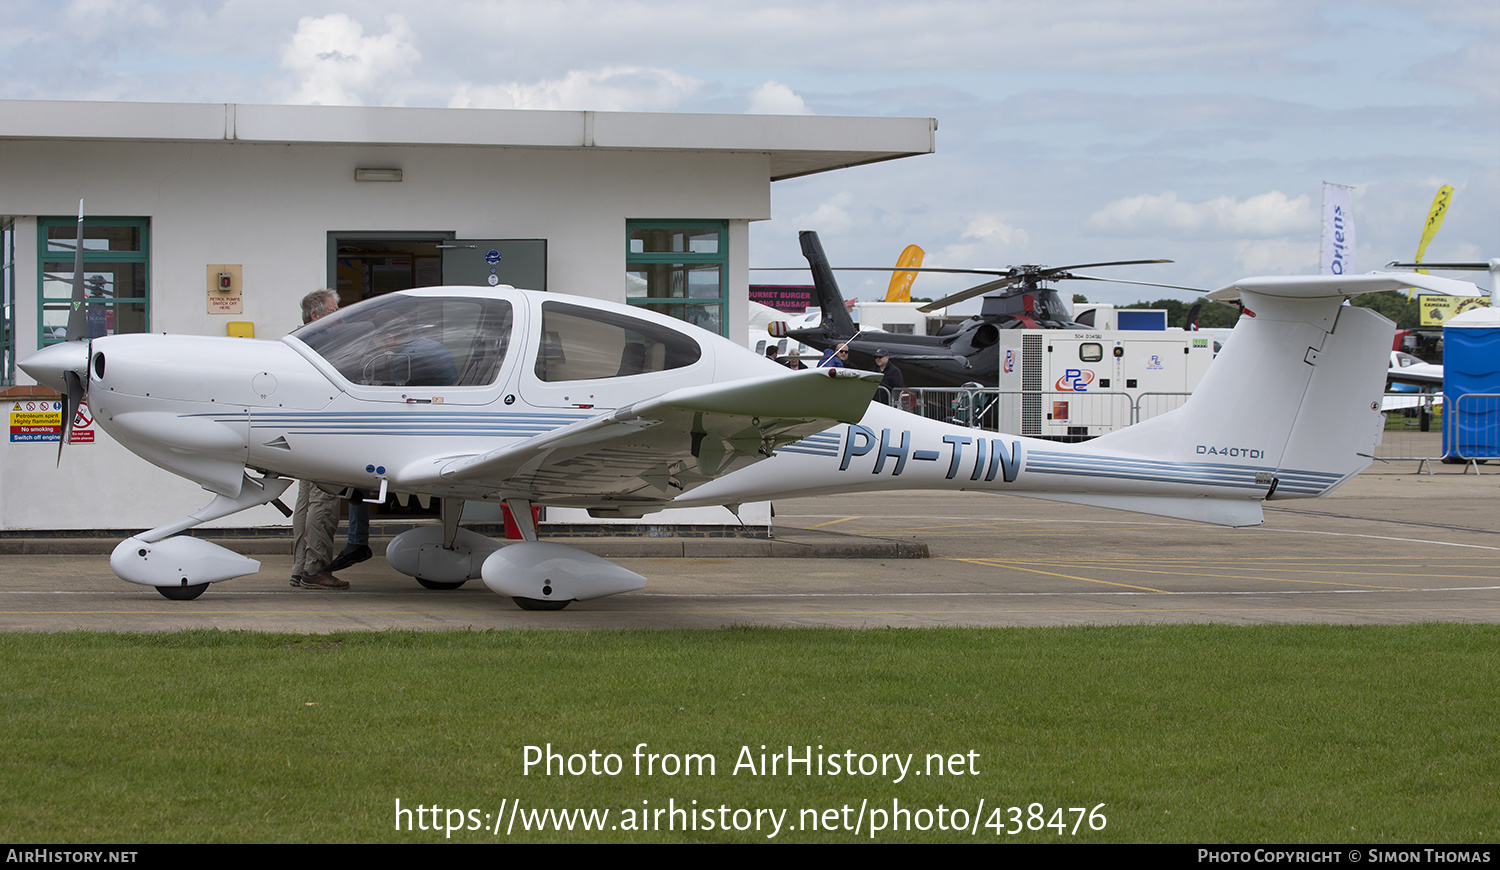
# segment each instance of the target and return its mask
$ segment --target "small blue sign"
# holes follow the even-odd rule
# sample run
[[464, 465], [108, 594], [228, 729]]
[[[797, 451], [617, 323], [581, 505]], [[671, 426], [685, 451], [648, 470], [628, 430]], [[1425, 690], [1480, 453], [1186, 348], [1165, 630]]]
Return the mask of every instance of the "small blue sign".
[[496, 249], [491, 248], [486, 254], [485, 258], [487, 262], [492, 265], [497, 264], [501, 259], [501, 253]]

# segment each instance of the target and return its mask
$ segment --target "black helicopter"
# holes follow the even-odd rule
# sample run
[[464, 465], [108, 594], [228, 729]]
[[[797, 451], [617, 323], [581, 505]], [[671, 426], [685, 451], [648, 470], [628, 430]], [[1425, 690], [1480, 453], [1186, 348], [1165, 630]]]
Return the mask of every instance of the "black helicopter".
[[[1105, 266], [1168, 263], [1173, 261], [1160, 259], [1081, 264], [1061, 267], [1020, 266], [1003, 269], [971, 269], [924, 267], [898, 270], [995, 275], [993, 279], [918, 308], [926, 313], [995, 290], [1005, 291], [984, 299], [982, 310], [945, 334], [920, 336], [856, 329], [815, 231], [805, 230], [799, 233], [802, 251], [808, 261], [822, 317], [818, 327], [789, 330], [778, 324], [772, 325], [773, 335], [784, 335], [820, 350], [848, 345], [851, 354], [847, 366], [874, 371], [875, 350], [885, 350], [903, 374], [908, 387], [955, 387], [971, 383], [995, 387], [998, 383], [998, 353], [996, 347], [1001, 329], [1093, 329], [1091, 325], [1075, 321], [1057, 291], [1038, 284], [1060, 280], [1111, 280], [1072, 274], [1071, 269]], [[850, 267], [856, 271], [892, 271], [890, 267]], [[1170, 287], [1147, 282], [1116, 281]]]

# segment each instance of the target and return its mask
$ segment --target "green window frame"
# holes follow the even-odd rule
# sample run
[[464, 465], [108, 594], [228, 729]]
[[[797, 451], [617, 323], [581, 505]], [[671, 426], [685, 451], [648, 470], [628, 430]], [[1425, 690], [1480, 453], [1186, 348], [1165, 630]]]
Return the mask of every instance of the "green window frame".
[[728, 273], [728, 220], [627, 220], [626, 247], [626, 303], [692, 323], [720, 335], [727, 335]]
[[[91, 336], [149, 332], [149, 313], [150, 281], [150, 229], [148, 217], [85, 217], [84, 222], [84, 273]], [[37, 343], [39, 347], [66, 340], [66, 327], [72, 292], [77, 217], [38, 217], [37, 222], [38, 289]]]

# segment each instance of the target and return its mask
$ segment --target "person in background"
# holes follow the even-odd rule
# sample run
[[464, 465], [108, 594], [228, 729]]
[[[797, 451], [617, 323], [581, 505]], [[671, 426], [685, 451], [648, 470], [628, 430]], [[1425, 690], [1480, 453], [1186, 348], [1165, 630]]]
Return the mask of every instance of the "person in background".
[[889, 405], [894, 405], [905, 387], [903, 374], [899, 368], [891, 362], [888, 350], [880, 348], [875, 351], [875, 361], [877, 368], [883, 375], [880, 385], [877, 389], [876, 397]]
[[[339, 497], [324, 490], [311, 481], [303, 480], [300, 485], [293, 517], [293, 559], [291, 585], [295, 587], [322, 590], [345, 590], [350, 584], [332, 575], [329, 565], [333, 560], [333, 538], [338, 522]], [[340, 300], [334, 290], [324, 288], [306, 294], [301, 303], [303, 325], [336, 312]]]

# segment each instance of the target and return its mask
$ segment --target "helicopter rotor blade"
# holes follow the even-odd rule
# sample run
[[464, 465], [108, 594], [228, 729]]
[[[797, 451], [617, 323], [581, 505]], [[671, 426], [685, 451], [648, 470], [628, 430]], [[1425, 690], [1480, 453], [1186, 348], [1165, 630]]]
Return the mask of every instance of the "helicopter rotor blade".
[[1054, 267], [1038, 267], [1037, 276], [1049, 273], [1065, 272], [1073, 269], [1125, 265], [1138, 265], [1171, 263], [1175, 261], [1168, 259], [1146, 259], [1144, 260], [1116, 261], [1093, 263], [1078, 264]]
[[1204, 294], [1208, 292], [1200, 288], [1189, 287], [1155, 282], [1136, 281], [1132, 280], [1103, 278], [1102, 277], [1071, 274], [1065, 277], [1074, 280], [1083, 280], [1157, 287], [1181, 290]]
[[917, 311], [928, 312], [996, 290], [1011, 286], [1021, 282], [1025, 276], [1018, 275], [1000, 278], [996, 280], [983, 283], [919, 307]]
[[[1137, 260], [1096, 262], [1054, 267], [1032, 266], [1015, 266], [1000, 268], [956, 268], [927, 266], [904, 269], [900, 271], [990, 275], [998, 276], [995, 280], [987, 281], [921, 306], [917, 310], [926, 313], [984, 294], [1025, 282], [1043, 282], [1072, 279], [1109, 281], [1106, 279], [1068, 274], [1072, 269], [1130, 265], [1143, 265], [1173, 263], [1171, 259], [1142, 259]], [[891, 272], [892, 266], [878, 267], [831, 267], [837, 271], [868, 271]], [[807, 267], [752, 267], [752, 271], [806, 271]], [[1199, 289], [1147, 282], [1118, 281], [1117, 283], [1137, 283], [1167, 288], [1203, 292]]]
[[[928, 272], [962, 274], [1008, 275], [1015, 271], [1013, 267], [995, 268], [960, 268], [938, 267], [900, 267], [894, 266], [870, 267], [831, 266], [834, 271], [914, 272]], [[793, 267], [750, 267], [750, 271], [808, 271], [808, 266], [795, 266]]]
[[[1026, 272], [1039, 276], [1080, 268], [1092, 268], [1108, 266], [1172, 263], [1171, 259], [1149, 259], [1145, 260], [1115, 261], [1054, 267], [1028, 266], [986, 267], [933, 267], [927, 266], [898, 268], [890, 266], [874, 267], [833, 266], [834, 271], [919, 272], [1013, 276]], [[787, 267], [750, 267], [750, 271], [808, 271], [808, 266]]]

